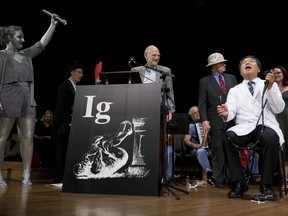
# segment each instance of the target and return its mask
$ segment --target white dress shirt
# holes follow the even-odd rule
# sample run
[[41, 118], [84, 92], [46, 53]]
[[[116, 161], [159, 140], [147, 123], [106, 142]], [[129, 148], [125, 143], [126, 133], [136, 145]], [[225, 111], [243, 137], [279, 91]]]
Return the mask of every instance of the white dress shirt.
[[156, 71], [155, 71], [151, 69], [146, 68], [145, 73], [145, 75], [143, 83], [155, 83], [156, 81]]

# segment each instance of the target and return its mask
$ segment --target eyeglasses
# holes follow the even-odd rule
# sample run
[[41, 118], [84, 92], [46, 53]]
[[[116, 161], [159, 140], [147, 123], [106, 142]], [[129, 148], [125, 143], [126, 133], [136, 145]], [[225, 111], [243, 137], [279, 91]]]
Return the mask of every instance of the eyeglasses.
[[162, 55], [158, 54], [151, 54], [152, 57], [160, 57]]

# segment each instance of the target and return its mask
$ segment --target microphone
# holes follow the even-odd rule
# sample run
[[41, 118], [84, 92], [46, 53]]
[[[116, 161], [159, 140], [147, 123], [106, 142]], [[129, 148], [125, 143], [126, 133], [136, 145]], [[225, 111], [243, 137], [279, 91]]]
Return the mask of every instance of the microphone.
[[137, 63], [134, 57], [130, 57], [128, 61], [128, 65], [131, 67], [134, 67], [131, 65], [135, 65]]
[[[223, 103], [222, 96], [220, 95], [219, 94], [218, 99], [219, 105], [222, 105]], [[224, 124], [225, 120], [224, 122], [224, 117], [221, 117], [222, 121], [222, 126], [224, 130], [225, 128], [225, 122]]]
[[223, 103], [222, 100], [222, 96], [220, 95], [218, 96], [219, 104], [220, 105], [224, 104]]
[[61, 24], [66, 25], [67, 23], [67, 21], [63, 19], [61, 19], [58, 15], [54, 14], [53, 14], [50, 12], [44, 9], [43, 8], [42, 12], [49, 16], [54, 18], [56, 20], [60, 22]]
[[269, 84], [269, 81], [267, 80], [266, 79], [265, 84], [263, 91], [263, 95], [262, 93], [263, 96], [266, 91]]
[[[262, 93], [263, 96], [266, 91], [269, 84], [269, 81], [267, 80], [266, 79], [265, 84], [263, 91], [263, 95]], [[264, 70], [263, 74], [265, 78], [268, 73], [272, 73], [272, 70], [271, 72], [272, 69], [269, 69], [265, 71]]]
[[272, 73], [271, 69], [272, 70], [272, 68], [267, 70], [266, 69], [263, 73], [263, 74], [265, 77], [268, 73]]

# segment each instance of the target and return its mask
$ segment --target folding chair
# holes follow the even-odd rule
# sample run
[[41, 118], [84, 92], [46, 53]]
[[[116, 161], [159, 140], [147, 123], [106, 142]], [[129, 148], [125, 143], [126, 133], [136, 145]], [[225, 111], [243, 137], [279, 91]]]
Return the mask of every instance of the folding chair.
[[191, 174], [192, 179], [193, 177], [199, 180], [202, 180], [203, 178], [203, 170], [201, 166], [198, 161], [197, 157], [196, 156], [189, 153], [187, 153], [185, 144], [184, 143], [184, 135], [182, 134], [176, 134], [175, 137], [175, 143], [176, 159], [177, 162], [177, 155], [179, 159], [181, 167], [181, 175], [180, 173], [181, 178], [179, 179], [184, 180], [185, 180], [187, 176], [187, 175]]

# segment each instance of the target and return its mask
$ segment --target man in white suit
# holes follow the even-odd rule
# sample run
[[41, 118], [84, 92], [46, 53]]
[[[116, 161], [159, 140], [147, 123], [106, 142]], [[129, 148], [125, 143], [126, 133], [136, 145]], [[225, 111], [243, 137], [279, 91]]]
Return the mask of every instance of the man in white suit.
[[[239, 66], [240, 72], [243, 78], [243, 82], [232, 88], [228, 94], [226, 103], [217, 106], [217, 112], [225, 121], [229, 121], [234, 118], [236, 119], [236, 125], [228, 129], [226, 136], [223, 137], [223, 144], [226, 151], [227, 160], [230, 173], [231, 189], [228, 193], [228, 198], [240, 198], [247, 189], [239, 156], [239, 149], [235, 146], [243, 147], [252, 142], [257, 144], [255, 145], [261, 149], [259, 153], [261, 159], [259, 164], [261, 177], [260, 192], [266, 200], [276, 200], [277, 198], [273, 190], [273, 174], [275, 173], [279, 158], [279, 148], [284, 142], [283, 134], [276, 119], [275, 115], [283, 111], [285, 104], [278, 86], [274, 82], [275, 78], [273, 73], [267, 73], [264, 80], [258, 77], [261, 70], [261, 62], [255, 56], [249, 55], [241, 59]], [[249, 84], [253, 80], [253, 88], [250, 93]]]

